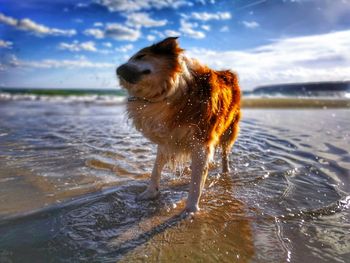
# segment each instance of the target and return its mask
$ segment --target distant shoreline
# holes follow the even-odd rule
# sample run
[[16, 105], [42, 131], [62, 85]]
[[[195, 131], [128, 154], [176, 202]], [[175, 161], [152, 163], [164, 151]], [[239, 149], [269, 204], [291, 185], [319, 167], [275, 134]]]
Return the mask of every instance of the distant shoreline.
[[247, 94], [260, 95], [264, 95], [262, 94], [269, 95], [279, 94], [288, 95], [294, 95], [299, 96], [306, 95], [329, 94], [343, 92], [350, 92], [350, 81], [329, 81], [327, 82], [319, 82], [297, 83], [285, 83], [271, 85], [261, 86], [254, 89], [250, 92], [247, 92]]

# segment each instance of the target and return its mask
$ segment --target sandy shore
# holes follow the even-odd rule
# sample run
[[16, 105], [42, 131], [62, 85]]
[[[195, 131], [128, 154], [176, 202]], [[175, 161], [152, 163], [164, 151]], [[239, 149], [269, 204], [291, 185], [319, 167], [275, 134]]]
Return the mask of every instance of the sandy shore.
[[242, 106], [245, 108], [350, 108], [350, 99], [330, 99], [322, 98], [318, 99], [314, 98], [243, 98]]

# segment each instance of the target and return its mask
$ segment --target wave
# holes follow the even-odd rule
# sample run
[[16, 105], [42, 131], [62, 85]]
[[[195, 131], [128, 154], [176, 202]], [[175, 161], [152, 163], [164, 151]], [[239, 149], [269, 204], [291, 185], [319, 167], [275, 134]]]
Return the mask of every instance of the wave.
[[120, 95], [100, 95], [96, 94], [82, 95], [51, 95], [25, 94], [13, 94], [6, 92], [0, 92], [0, 101], [36, 101], [59, 102], [67, 103], [76, 102], [99, 103], [116, 103], [120, 104], [126, 101], [126, 96]]
[[[242, 102], [242, 106], [245, 108], [350, 108], [350, 93], [346, 97], [308, 97], [286, 96], [269, 96], [247, 95], [243, 95]], [[43, 101], [48, 102], [71, 103], [81, 102], [82, 103], [92, 103], [110, 105], [122, 104], [126, 102], [127, 96], [123, 94], [93, 94], [71, 95], [56, 95], [24, 93], [18, 93], [0, 92], [0, 101]]]

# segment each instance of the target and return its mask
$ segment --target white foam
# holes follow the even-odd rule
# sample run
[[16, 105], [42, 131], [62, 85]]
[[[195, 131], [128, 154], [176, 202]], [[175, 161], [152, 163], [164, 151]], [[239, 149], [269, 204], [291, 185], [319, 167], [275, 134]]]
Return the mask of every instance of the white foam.
[[0, 92], [0, 101], [14, 100], [17, 101], [23, 100], [24, 101], [32, 101], [37, 100], [35, 101], [61, 102], [66, 103], [77, 102], [100, 103], [108, 103], [106, 104], [113, 103], [111, 104], [119, 103], [117, 104], [123, 103], [127, 100], [125, 96], [105, 95], [83, 95], [79, 96], [75, 95], [64, 96], [54, 95], [46, 95], [24, 94], [12, 94], [4, 92]]

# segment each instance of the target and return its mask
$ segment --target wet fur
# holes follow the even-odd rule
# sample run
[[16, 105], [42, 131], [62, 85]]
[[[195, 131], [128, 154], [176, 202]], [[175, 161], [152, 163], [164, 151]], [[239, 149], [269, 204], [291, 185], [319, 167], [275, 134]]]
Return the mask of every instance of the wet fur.
[[[183, 55], [183, 51], [178, 45], [176, 38], [168, 38], [159, 43], [141, 50], [127, 62], [138, 67], [151, 68], [151, 74], [142, 78], [138, 83], [132, 84], [120, 78], [121, 85], [125, 87], [133, 98], [127, 104], [127, 111], [135, 126], [147, 138], [158, 145], [158, 152], [149, 187], [139, 198], [146, 199], [155, 197], [159, 189], [160, 172], [166, 163], [188, 158], [192, 158], [192, 176], [189, 196], [186, 209], [190, 211], [197, 211], [200, 197], [207, 173], [208, 163], [214, 153], [215, 147], [221, 146], [223, 157], [223, 171], [227, 173], [229, 169], [228, 160], [228, 154], [238, 134], [238, 124], [240, 117], [240, 90], [237, 75], [230, 71], [215, 71], [200, 63]], [[139, 54], [143, 55], [142, 61], [137, 62]]]

